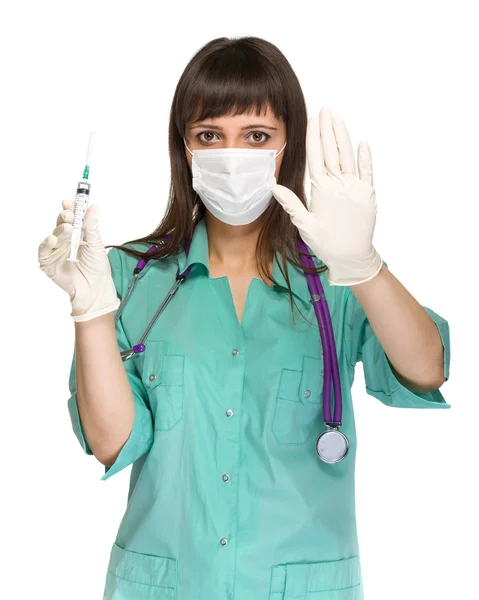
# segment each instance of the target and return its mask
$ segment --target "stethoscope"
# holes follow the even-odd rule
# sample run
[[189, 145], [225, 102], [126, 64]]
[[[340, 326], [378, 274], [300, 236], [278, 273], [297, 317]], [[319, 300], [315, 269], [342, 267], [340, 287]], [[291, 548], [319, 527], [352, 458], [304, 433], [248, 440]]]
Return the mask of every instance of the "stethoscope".
[[[324, 462], [333, 464], [339, 462], [345, 458], [349, 449], [349, 442], [346, 436], [338, 429], [342, 424], [342, 395], [336, 348], [330, 314], [323, 288], [318, 274], [305, 273], [319, 328], [323, 352], [324, 377], [323, 382], [323, 416], [326, 430], [319, 435], [316, 442], [316, 451], [318, 455]], [[175, 282], [160, 305], [137, 344], [131, 348], [121, 352], [121, 359], [125, 361], [136, 355], [143, 353], [146, 348], [145, 341], [152, 327], [180, 286], [187, 278], [193, 265], [189, 265], [183, 273], [177, 272]], [[115, 317], [115, 324], [121, 315], [137, 281], [138, 277], [150, 258], [144, 256], [138, 262], [133, 272], [133, 277], [126, 294], [117, 310]], [[297, 245], [306, 255], [301, 256], [302, 266], [316, 268], [306, 245], [302, 240], [298, 240]], [[330, 398], [331, 388], [331, 378], [333, 383], [333, 394], [334, 412], [331, 416], [331, 402], [325, 400]], [[157, 251], [158, 245], [152, 245], [145, 254], [151, 254]], [[191, 242], [186, 242], [185, 251], [187, 257]]]

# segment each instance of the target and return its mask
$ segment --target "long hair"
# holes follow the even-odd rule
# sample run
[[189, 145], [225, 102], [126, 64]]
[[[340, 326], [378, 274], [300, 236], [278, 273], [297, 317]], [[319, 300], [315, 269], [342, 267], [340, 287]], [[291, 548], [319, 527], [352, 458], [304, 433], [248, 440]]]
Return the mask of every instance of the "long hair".
[[[261, 38], [249, 36], [238, 38], [221, 37], [208, 42], [193, 56], [180, 77], [173, 97], [169, 122], [169, 149], [171, 176], [168, 202], [164, 217], [154, 231], [148, 235], [125, 243], [158, 244], [158, 251], [148, 255], [151, 259], [165, 258], [181, 252], [187, 240], [191, 240], [195, 226], [205, 214], [205, 206], [193, 189], [190, 169], [185, 153], [186, 123], [227, 115], [236, 115], [256, 111], [257, 117], [268, 106], [277, 119], [284, 121], [287, 141], [277, 183], [286, 186], [296, 194], [305, 206], [304, 179], [306, 163], [306, 143], [307, 113], [304, 97], [298, 80], [288, 60], [275, 45]], [[293, 312], [293, 298], [287, 268], [287, 262], [309, 273], [321, 273], [327, 269], [326, 264], [313, 269], [303, 267], [300, 257], [302, 253], [297, 246], [299, 232], [282, 206], [274, 198], [262, 216], [256, 248], [256, 259], [259, 272], [268, 280], [279, 285], [268, 271], [268, 258], [277, 252], [281, 257], [279, 268], [285, 279]], [[145, 257], [147, 248], [142, 252], [124, 245], [105, 246], [117, 248], [139, 258]], [[167, 235], [169, 240], [159, 243]]]

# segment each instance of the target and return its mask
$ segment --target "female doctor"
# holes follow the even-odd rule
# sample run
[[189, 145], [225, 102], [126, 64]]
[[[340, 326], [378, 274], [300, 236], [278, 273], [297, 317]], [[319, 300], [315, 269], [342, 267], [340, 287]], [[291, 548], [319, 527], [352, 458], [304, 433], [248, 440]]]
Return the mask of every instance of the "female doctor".
[[[93, 454], [105, 467], [104, 480], [132, 464], [127, 507], [111, 550], [103, 600], [300, 600], [363, 600], [363, 590], [355, 516], [354, 475], [356, 440], [351, 390], [356, 362], [362, 360], [367, 392], [389, 406], [416, 408], [450, 408], [438, 389], [449, 375], [449, 328], [446, 320], [418, 303], [389, 270], [372, 244], [376, 215], [371, 156], [367, 142], [359, 143], [358, 173], [346, 125], [326, 108], [308, 121], [300, 84], [286, 58], [273, 44], [255, 37], [214, 39], [198, 51], [181, 76], [173, 99], [169, 131], [171, 186], [166, 215], [152, 234], [107, 251], [100, 238], [96, 206], [89, 206], [84, 221], [85, 244], [80, 247], [78, 264], [67, 261], [74, 203], [65, 201], [54, 231], [39, 246], [39, 264], [48, 276], [70, 295], [76, 330], [68, 406], [75, 433], [86, 454]], [[317, 438], [325, 429], [324, 379], [337, 364], [341, 390], [331, 388], [331, 400], [341, 398], [342, 414], [330, 431], [337, 434], [329, 450], [337, 459], [321, 458]], [[329, 355], [315, 305], [326, 302], [334, 335], [334, 354]], [[144, 338], [145, 330], [180, 274], [179, 285]], [[302, 185], [307, 159], [312, 184], [309, 210]], [[311, 289], [305, 273], [320, 275], [322, 289]], [[139, 259], [149, 257], [145, 267], [136, 271], [134, 291], [128, 291]], [[300, 249], [302, 242], [314, 261], [305, 267]], [[121, 316], [114, 321], [122, 300]]]

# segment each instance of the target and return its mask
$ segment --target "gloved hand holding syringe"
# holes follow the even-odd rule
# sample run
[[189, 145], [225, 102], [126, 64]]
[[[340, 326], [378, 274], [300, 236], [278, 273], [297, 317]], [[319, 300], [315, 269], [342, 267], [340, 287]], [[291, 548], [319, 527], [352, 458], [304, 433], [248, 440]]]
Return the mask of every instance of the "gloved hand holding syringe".
[[69, 294], [72, 308], [71, 317], [77, 322], [87, 321], [114, 311], [119, 307], [120, 302], [112, 276], [111, 267], [107, 251], [102, 241], [98, 225], [98, 208], [94, 203], [88, 206], [90, 185], [87, 181], [90, 167], [94, 133], [91, 132], [83, 178], [78, 184], [75, 200], [63, 200], [62, 205], [63, 209], [58, 216], [53, 232], [44, 239], [39, 246], [38, 253], [39, 266], [51, 280]]
[[70, 250], [70, 256], [66, 259], [71, 262], [80, 262], [77, 258], [77, 253], [80, 245], [87, 243], [82, 240], [83, 225], [83, 221], [88, 204], [90, 189], [91, 185], [88, 183], [88, 179], [95, 133], [91, 131], [88, 147], [85, 166], [83, 174], [83, 179], [78, 184], [75, 198], [74, 209], [74, 216]]

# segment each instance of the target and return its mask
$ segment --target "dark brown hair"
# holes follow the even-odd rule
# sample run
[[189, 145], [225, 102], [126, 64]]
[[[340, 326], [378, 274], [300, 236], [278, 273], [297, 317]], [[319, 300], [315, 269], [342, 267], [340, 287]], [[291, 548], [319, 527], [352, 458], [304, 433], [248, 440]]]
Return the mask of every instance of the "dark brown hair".
[[[151, 234], [124, 244], [142, 243], [152, 246], [168, 235], [168, 240], [158, 246], [158, 251], [149, 255], [154, 260], [180, 253], [187, 240], [191, 240], [194, 228], [207, 210], [193, 188], [190, 169], [185, 153], [186, 124], [220, 116], [241, 114], [254, 111], [259, 115], [268, 106], [276, 118], [285, 124], [287, 141], [277, 183], [289, 187], [307, 207], [304, 191], [304, 178], [306, 162], [306, 144], [307, 112], [303, 94], [298, 80], [288, 60], [275, 45], [261, 38], [249, 36], [238, 38], [221, 37], [208, 42], [190, 60], [178, 82], [172, 102], [169, 124], [169, 148], [171, 179], [167, 207], [162, 221]], [[292, 308], [294, 300], [286, 267], [288, 262], [304, 271], [296, 241], [300, 238], [298, 230], [282, 206], [274, 199], [262, 215], [262, 224], [256, 247], [257, 266], [262, 276], [279, 286], [268, 271], [268, 258], [279, 252], [282, 260], [278, 265], [286, 281]], [[144, 257], [148, 248], [143, 252], [124, 246], [109, 245], [139, 258]], [[321, 273], [328, 268], [322, 263], [318, 269], [305, 269], [309, 273]]]

